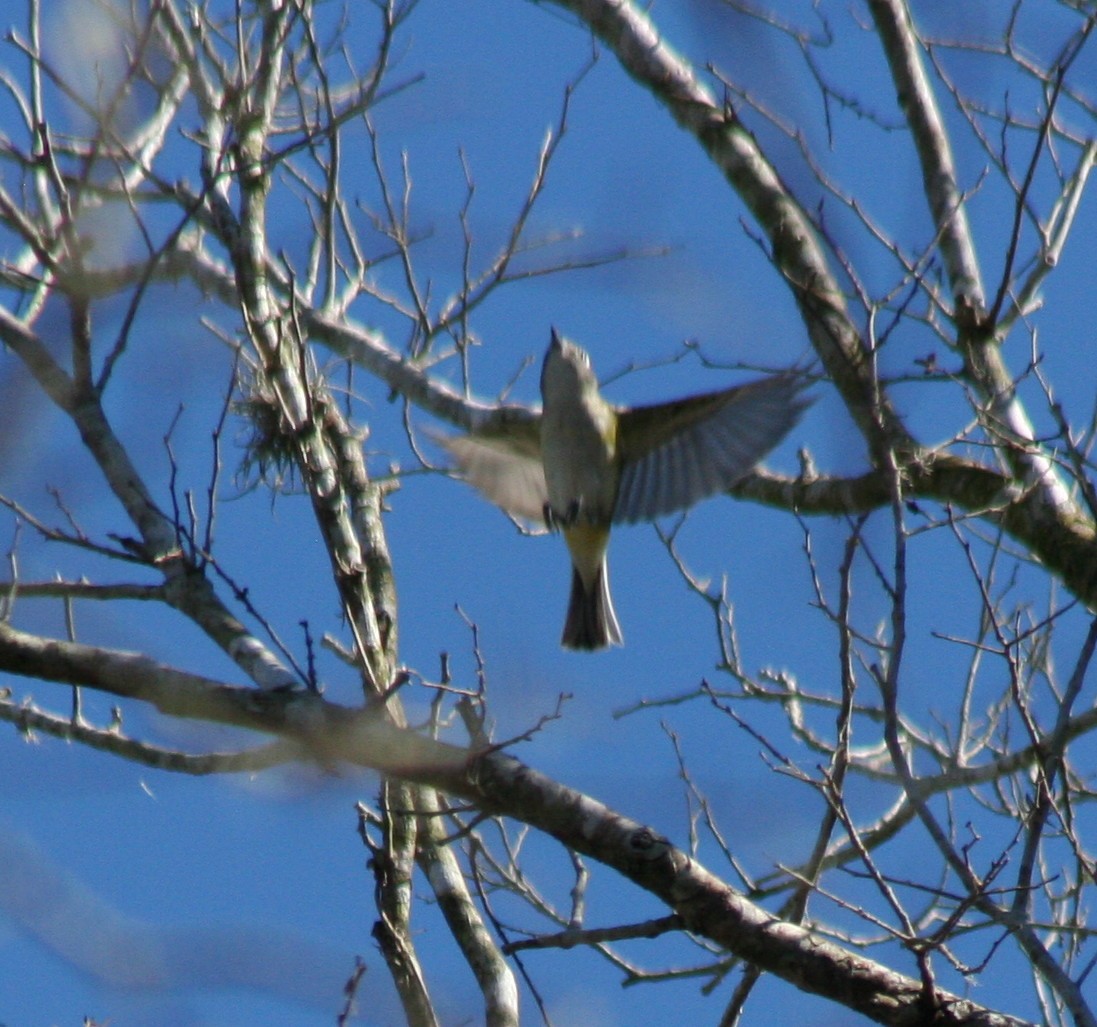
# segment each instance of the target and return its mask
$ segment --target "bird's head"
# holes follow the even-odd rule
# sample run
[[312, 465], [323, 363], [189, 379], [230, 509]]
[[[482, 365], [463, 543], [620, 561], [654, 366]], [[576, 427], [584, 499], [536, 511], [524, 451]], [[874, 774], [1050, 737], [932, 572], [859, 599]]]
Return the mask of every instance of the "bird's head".
[[582, 348], [566, 339], [553, 328], [550, 343], [543, 362], [541, 377], [541, 386], [542, 396], [561, 390], [573, 391], [590, 388], [597, 389], [597, 381], [593, 372], [589, 356]]

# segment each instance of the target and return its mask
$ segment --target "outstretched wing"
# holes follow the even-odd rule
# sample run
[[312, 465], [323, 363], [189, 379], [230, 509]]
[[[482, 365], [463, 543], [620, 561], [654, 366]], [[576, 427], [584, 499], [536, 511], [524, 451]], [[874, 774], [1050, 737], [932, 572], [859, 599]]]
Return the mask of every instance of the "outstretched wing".
[[782, 374], [728, 389], [671, 402], [621, 410], [617, 442], [623, 463], [613, 520], [627, 523], [650, 519], [684, 509], [711, 495], [727, 490], [748, 472], [791, 430], [810, 401], [799, 396], [806, 383], [794, 374]]
[[486, 433], [452, 437], [438, 436], [437, 440], [453, 457], [458, 473], [488, 499], [512, 515], [536, 523], [543, 523], [545, 507], [548, 497], [540, 450], [539, 423], [509, 425], [504, 434]]

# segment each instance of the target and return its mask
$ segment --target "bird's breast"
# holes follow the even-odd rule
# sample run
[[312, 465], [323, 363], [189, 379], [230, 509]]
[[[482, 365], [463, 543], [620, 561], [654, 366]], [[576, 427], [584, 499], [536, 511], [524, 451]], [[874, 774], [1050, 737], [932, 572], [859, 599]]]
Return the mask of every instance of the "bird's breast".
[[541, 426], [541, 450], [549, 502], [554, 512], [563, 519], [576, 510], [580, 519], [596, 523], [610, 520], [617, 486], [618, 472], [615, 461], [616, 415], [611, 406], [597, 395], [565, 397], [562, 402], [550, 403], [546, 397]]

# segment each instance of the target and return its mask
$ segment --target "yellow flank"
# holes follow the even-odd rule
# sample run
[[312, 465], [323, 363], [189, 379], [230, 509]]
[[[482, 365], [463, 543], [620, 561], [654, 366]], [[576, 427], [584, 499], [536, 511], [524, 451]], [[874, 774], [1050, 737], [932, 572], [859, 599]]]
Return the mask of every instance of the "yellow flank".
[[603, 562], [610, 532], [609, 525], [579, 523], [564, 529], [564, 535], [575, 567], [587, 589], [591, 589]]
[[604, 438], [608, 448], [611, 460], [617, 456], [618, 448], [618, 431], [620, 423], [620, 418], [616, 410], [611, 405], [607, 404], [607, 409], [610, 415], [603, 422], [602, 429]]

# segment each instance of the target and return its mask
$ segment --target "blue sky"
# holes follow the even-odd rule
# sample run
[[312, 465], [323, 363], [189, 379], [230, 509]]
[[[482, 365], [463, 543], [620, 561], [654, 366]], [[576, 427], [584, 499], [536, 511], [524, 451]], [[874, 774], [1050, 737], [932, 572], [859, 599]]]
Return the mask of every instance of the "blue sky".
[[[370, 774], [296, 767], [250, 776], [184, 779], [45, 738], [33, 743], [1, 730], [0, 867], [35, 867], [46, 890], [70, 895], [94, 924], [114, 923], [141, 959], [170, 968], [154, 987], [128, 986], [81, 969], [79, 920], [66, 926], [66, 942], [33, 935], [18, 916], [0, 917], [0, 1024], [79, 1024], [84, 1015], [129, 1025], [332, 1024], [356, 953], [370, 966], [358, 1002], [366, 1025], [400, 1022], [385, 972], [369, 934], [375, 912], [353, 805], [377, 789]], [[525, 731], [569, 692], [563, 718], [515, 749], [519, 758], [686, 843], [688, 812], [667, 729], [675, 731], [737, 857], [755, 875], [806, 856], [820, 811], [813, 793], [769, 768], [756, 741], [700, 701], [616, 717], [639, 701], [691, 692], [719, 660], [711, 616], [685, 586], [650, 526], [615, 531], [609, 568], [626, 648], [592, 656], [559, 650], [569, 571], [560, 539], [525, 537], [465, 486], [439, 475], [408, 474], [393, 497], [387, 524], [399, 589], [402, 661], [432, 679], [447, 651], [459, 683], [473, 680], [470, 633], [456, 606], [478, 625], [497, 738]], [[756, 244], [742, 206], [693, 141], [603, 53], [573, 95], [567, 133], [530, 227], [531, 236], [577, 229], [582, 237], [546, 255], [667, 251], [505, 288], [475, 315], [474, 390], [489, 398], [529, 359], [513, 398], [536, 401], [536, 369], [553, 325], [587, 348], [604, 378], [635, 362], [666, 362], [689, 339], [730, 370], [706, 371], [693, 357], [613, 382], [606, 393], [619, 402], [646, 402], [739, 381], [735, 365], [782, 368], [803, 360], [808, 341], [790, 296]], [[471, 211], [476, 263], [500, 246], [527, 189], [544, 131], [558, 122], [564, 87], [590, 58], [591, 38], [558, 8], [506, 0], [423, 0], [402, 35], [397, 75], [425, 77], [375, 112], [386, 164], [395, 177], [404, 151], [411, 171], [413, 222], [426, 236], [415, 253], [438, 305], [460, 282], [463, 151], [478, 187]], [[787, 40], [706, 0], [654, 10], [671, 43], [703, 66], [711, 59], [800, 127], [828, 169], [912, 249], [933, 238], [908, 140], [835, 106], [832, 142], [821, 126], [820, 105]], [[833, 627], [813, 605], [802, 525], [786, 514], [719, 497], [694, 511], [680, 533], [680, 553], [699, 578], [726, 582], [746, 667], [787, 669], [820, 693], [838, 690]], [[199, 325], [199, 316], [232, 319], [185, 287], [159, 287], [140, 317], [107, 408], [148, 479], [163, 482], [167, 464], [162, 438], [172, 423], [182, 486], [202, 491], [210, 473], [210, 427], [229, 379], [227, 352]], [[303, 617], [316, 635], [342, 627], [308, 504], [299, 496], [239, 495], [226, 476], [219, 516], [219, 559], [300, 655]], [[703, 998], [696, 981], [620, 988], [621, 973], [595, 957], [575, 952], [525, 955], [557, 1025], [714, 1021], [729, 992]], [[912, 617], [912, 717], [948, 716], [968, 655], [930, 633], [974, 633], [973, 589], [955, 547], [940, 533], [918, 539]], [[89, 532], [126, 531], [120, 510], [92, 478], [74, 431], [53, 411], [28, 404], [17, 415], [26, 444], [0, 446], [0, 490], [54, 518], [46, 485], [60, 489]], [[1085, 423], [1093, 406], [1092, 316], [1081, 307], [1097, 255], [1097, 206], [1086, 196], [1062, 265], [1049, 279], [1036, 323], [1046, 368], [1068, 413]], [[173, 615], [134, 604], [76, 607], [80, 636], [238, 683], [234, 668]], [[866, 466], [862, 441], [826, 386], [815, 387], [816, 403], [767, 463], [792, 474], [803, 446], [825, 472], [854, 473]], [[844, 10], [832, 13], [843, 34], [823, 58], [835, 78], [892, 122], [899, 120], [875, 40]], [[445, 1024], [478, 1020], [476, 989], [426, 903], [418, 904], [422, 954]], [[386, 386], [355, 375], [373, 471], [414, 465]], [[898, 387], [895, 402], [925, 442], [951, 436], [968, 416], [957, 389]], [[854, 1015], [764, 980], [750, 1006], [751, 1023], [856, 1024]], [[25, 527], [19, 539], [20, 571], [29, 580], [85, 573], [115, 580], [126, 570], [37, 541]], [[595, 867], [587, 923], [596, 926], [663, 914], [655, 901]], [[128, 708], [126, 730], [195, 751], [227, 746], [240, 736]], [[971, 203], [977, 241], [993, 289], [1009, 209], [992, 179]], [[832, 200], [826, 222], [875, 291], [896, 274]], [[1033, 1016], [1030, 992], [1005, 951], [975, 994], [994, 1007]], [[566, 905], [571, 864], [556, 845], [531, 839], [528, 866], [555, 901]], [[756, 122], [784, 177], [814, 207], [820, 192], [789, 140]], [[833, 591], [847, 527], [821, 518], [808, 525], [825, 585]], [[378, 202], [362, 128], [348, 128], [348, 194]], [[905, 372], [940, 344], [912, 327], [883, 356], [891, 372]], [[622, 951], [651, 970], [699, 957], [684, 944], [635, 942]], [[293, 253], [308, 225], [285, 194], [272, 218], [272, 244]], [[324, 654], [319, 660], [328, 697], [351, 705], [359, 700], [354, 676]], [[56, 606], [22, 601], [19, 625], [58, 635], [64, 628]], [[869, 634], [886, 608], [867, 570], [858, 577], [861, 626]], [[68, 691], [41, 682], [3, 681], [52, 709], [66, 709]], [[402, 341], [403, 325], [379, 305], [360, 304], [354, 316]], [[966, 136], [957, 161], [970, 188], [987, 161]], [[3, 396], [16, 398], [27, 383], [10, 355], [0, 354]], [[992, 35], [996, 24], [982, 4], [965, 5], [968, 31]], [[891, 794], [861, 782], [855, 792], [865, 811], [883, 809]], [[125, 306], [106, 302], [96, 314], [105, 340], [116, 331]], [[348, 43], [369, 53], [372, 25], [357, 10]], [[779, 711], [758, 710], [751, 723], [783, 741]], [[1030, 341], [1018, 332], [1006, 351], [1012, 368], [1025, 365]], [[917, 850], [889, 854], [895, 872], [918, 873]], [[1083, 624], [1067, 620], [1062, 631], [1064, 663]], [[701, 858], [738, 883], [708, 839]], [[857, 931], [851, 916], [821, 904], [819, 916]], [[866, 533], [886, 550], [889, 527], [881, 514]], [[885, 947], [879, 958], [910, 974], [913, 961]], [[1019, 588], [1041, 601], [1039, 576], [1022, 573]], [[411, 715], [424, 714], [429, 695], [408, 692]], [[226, 463], [239, 458], [240, 431], [231, 429]], [[87, 697], [89, 711], [105, 722], [110, 704]], [[1034, 102], [1030, 86], [1015, 82], [1016, 103]], [[812, 768], [817, 758], [788, 743], [790, 754]], [[1025, 27], [1033, 48], [1047, 45], [1035, 27]], [[195, 175], [179, 142], [180, 174]], [[523, 994], [525, 1019], [535, 1023], [535, 1005]], [[0, 539], [6, 550], [14, 529], [2, 521]], [[396, 267], [378, 273], [397, 290]], [[810, 4], [787, 5], [807, 21]], [[942, 969], [946, 987], [965, 985]]]

